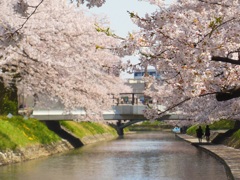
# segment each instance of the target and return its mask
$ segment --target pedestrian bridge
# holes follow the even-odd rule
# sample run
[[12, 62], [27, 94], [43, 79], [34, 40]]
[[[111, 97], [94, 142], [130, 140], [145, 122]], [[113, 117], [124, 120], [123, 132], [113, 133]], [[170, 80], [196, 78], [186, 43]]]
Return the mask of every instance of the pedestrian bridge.
[[[113, 105], [111, 110], [103, 112], [103, 119], [107, 121], [114, 121], [117, 123], [113, 123], [119, 135], [123, 135], [123, 129], [126, 127], [139, 122], [143, 121], [148, 120], [144, 115], [144, 112], [148, 106], [144, 105], [120, 104], [118, 105], [114, 106]], [[75, 110], [68, 112], [63, 111], [65, 110], [33, 110], [32, 116], [37, 119], [41, 121], [52, 122], [50, 121], [71, 120], [75, 120], [79, 118], [79, 116], [83, 116], [83, 118], [86, 114], [87, 113], [83, 110], [79, 109], [80, 110]], [[174, 113], [176, 114], [167, 114], [160, 117], [155, 120], [161, 121], [166, 120], [187, 120], [188, 118], [187, 116]]]
[[[112, 109], [102, 112], [103, 120], [116, 122], [116, 128], [119, 134], [123, 136], [123, 128], [124, 128], [132, 124], [147, 120], [149, 120], [144, 115], [144, 111], [149, 108], [146, 104], [151, 105], [151, 99], [144, 96], [144, 99], [141, 99], [140, 95], [143, 95], [143, 93], [122, 93], [120, 98], [112, 99], [116, 101], [116, 105], [112, 106]], [[63, 106], [53, 106], [56, 108], [45, 109], [41, 109], [35, 108], [29, 112], [25, 112], [26, 109], [19, 110], [19, 114], [30, 116], [39, 120], [44, 121], [49, 123], [55, 121], [67, 120], [71, 121], [79, 119], [83, 119], [87, 114], [83, 109], [79, 109], [68, 111], [64, 110]], [[185, 115], [180, 114], [182, 113], [170, 113], [159, 117], [155, 120], [161, 121], [166, 120], [186, 120], [190, 119]], [[165, 107], [158, 105], [158, 109], [164, 112]]]
[[[129, 120], [131, 121], [136, 120], [140, 121], [149, 120], [144, 117], [144, 111], [149, 107], [145, 104], [152, 105], [151, 98], [146, 96], [142, 93], [121, 93], [119, 98], [113, 98], [113, 102], [117, 105], [112, 105], [112, 109], [103, 112], [103, 120]], [[75, 120], [82, 116], [82, 117], [86, 116], [86, 112], [81, 108], [74, 110], [68, 111], [64, 110], [64, 106], [60, 104], [53, 104], [53, 107], [49, 101], [48, 104], [48, 108], [43, 109], [40, 107], [34, 106], [34, 108], [27, 109], [20, 109], [18, 113], [23, 115], [30, 116], [30, 115], [39, 120], [46, 121]], [[168, 114], [160, 117], [156, 120], [180, 120], [187, 119], [187, 117], [182, 115], [179, 113], [171, 113], [173, 114]], [[165, 107], [158, 104], [158, 110], [164, 111]], [[30, 107], [32, 106], [27, 106]]]
[[[112, 110], [106, 111], [103, 112], [103, 119], [106, 120], [129, 120], [131, 121], [136, 120], [140, 121], [149, 120], [145, 117], [144, 116], [144, 112], [147, 107], [146, 105], [138, 105], [124, 104], [122, 105], [112, 106]], [[37, 119], [42, 121], [46, 120], [50, 121], [69, 120], [74, 120], [79, 118], [79, 116], [85, 116], [86, 112], [84, 110], [78, 109], [80, 110], [73, 110], [69, 112], [65, 112], [64, 110], [33, 110], [32, 116]], [[160, 117], [155, 120], [186, 120], [187, 118], [186, 116], [179, 114], [167, 114]]]

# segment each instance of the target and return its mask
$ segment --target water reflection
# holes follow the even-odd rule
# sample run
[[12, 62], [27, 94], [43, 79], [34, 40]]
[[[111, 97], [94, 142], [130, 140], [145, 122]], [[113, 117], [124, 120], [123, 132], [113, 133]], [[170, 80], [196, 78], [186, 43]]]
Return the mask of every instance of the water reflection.
[[227, 179], [223, 165], [205, 153], [200, 151], [189, 144], [175, 138], [173, 134], [169, 133], [154, 133], [140, 133], [127, 135], [122, 139], [90, 145], [88, 145], [68, 153], [31, 161], [8, 166], [0, 167], [0, 179], [3, 180], [7, 179], [22, 180], [64, 180], [68, 179], [75, 180], [96, 180], [100, 179], [107, 180], [111, 180], [113, 179], [120, 180], [189, 180], [211, 179], [226, 180]]

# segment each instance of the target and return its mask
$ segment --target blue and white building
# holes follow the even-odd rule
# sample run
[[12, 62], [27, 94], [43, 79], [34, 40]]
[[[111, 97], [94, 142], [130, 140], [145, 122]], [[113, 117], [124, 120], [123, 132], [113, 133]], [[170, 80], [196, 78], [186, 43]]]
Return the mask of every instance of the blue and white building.
[[[140, 70], [142, 71], [138, 71], [134, 72], [134, 79], [142, 79], [144, 77], [145, 71], [146, 70]], [[158, 79], [160, 78], [160, 74], [154, 69], [148, 69], [147, 72], [150, 76], [153, 76]]]

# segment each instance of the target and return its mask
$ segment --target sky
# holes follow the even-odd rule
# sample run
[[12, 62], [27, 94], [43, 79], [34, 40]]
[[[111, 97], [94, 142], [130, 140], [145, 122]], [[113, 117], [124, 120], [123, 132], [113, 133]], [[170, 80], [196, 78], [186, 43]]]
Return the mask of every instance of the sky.
[[[139, 16], [141, 17], [145, 16], [146, 13], [150, 13], [155, 11], [158, 7], [149, 3], [144, 1], [134, 0], [107, 0], [105, 4], [103, 4], [103, 6], [99, 8], [94, 8], [90, 9], [91, 12], [104, 15], [109, 19], [110, 25], [110, 29], [116, 34], [122, 37], [125, 37], [129, 34], [127, 33], [136, 30], [137, 32], [138, 28], [133, 22], [132, 22], [129, 15], [127, 11], [138, 13]], [[129, 59], [134, 63], [138, 63], [137, 57], [136, 57], [129, 56], [124, 58], [124, 62], [125, 61]], [[125, 73], [121, 73], [121, 77], [124, 79], [129, 78], [133, 78], [132, 74]]]
[[152, 5], [147, 2], [143, 1], [135, 0], [107, 0], [105, 4], [104, 4], [99, 8], [94, 8], [90, 9], [91, 12], [99, 14], [103, 14], [107, 16], [109, 19], [110, 23], [110, 27], [117, 35], [124, 36], [124, 37], [128, 35], [128, 32], [131, 32], [132, 30], [136, 30], [139, 28], [134, 24], [133, 24], [127, 11], [133, 12], [137, 12], [139, 16], [143, 16], [148, 12], [154, 12], [157, 8], [157, 6]]

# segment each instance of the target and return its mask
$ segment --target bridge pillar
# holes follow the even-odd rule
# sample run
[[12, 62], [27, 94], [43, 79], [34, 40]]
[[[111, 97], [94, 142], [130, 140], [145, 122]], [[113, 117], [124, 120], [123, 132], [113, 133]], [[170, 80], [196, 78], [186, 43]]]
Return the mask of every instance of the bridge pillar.
[[121, 120], [118, 120], [117, 125], [117, 132], [119, 136], [123, 136], [124, 134], [123, 128], [121, 128], [122, 122], [121, 124]]

